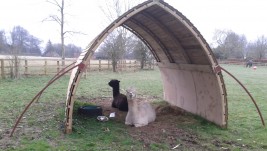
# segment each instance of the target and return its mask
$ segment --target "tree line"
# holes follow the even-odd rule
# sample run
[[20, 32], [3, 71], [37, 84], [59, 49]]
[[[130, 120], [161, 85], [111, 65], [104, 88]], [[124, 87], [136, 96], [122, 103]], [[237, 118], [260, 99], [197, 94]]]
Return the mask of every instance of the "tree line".
[[[10, 64], [10, 73], [12, 78], [17, 78], [19, 74], [19, 65], [20, 63], [19, 56], [34, 56], [57, 57], [62, 57], [62, 47], [61, 43], [53, 43], [49, 40], [46, 44], [45, 48], [42, 51], [40, 46], [42, 42], [40, 39], [30, 34], [27, 30], [20, 26], [15, 26], [11, 32], [7, 33], [3, 30], [0, 31], [0, 54], [9, 55], [11, 60], [9, 64]], [[140, 61], [141, 69], [143, 69], [146, 64], [151, 64], [154, 58], [146, 45], [138, 38], [133, 34], [129, 32], [125, 29], [121, 27], [117, 29], [109, 35], [103, 43], [95, 53], [94, 56], [95, 59], [104, 59], [111, 60], [114, 73], [117, 69], [117, 64], [119, 60], [124, 59], [134, 59]], [[65, 45], [65, 56], [71, 58], [75, 57], [76, 58], [80, 55], [82, 48], [73, 44]]]
[[[57, 57], [61, 56], [62, 51], [61, 50], [61, 44], [55, 43], [54, 44], [49, 40], [46, 45], [44, 49], [42, 50], [40, 45], [42, 44], [42, 40], [30, 34], [27, 30], [20, 26], [14, 26], [11, 32], [7, 33], [3, 30], [0, 30], [0, 54], [8, 55], [15, 56], [13, 55], [19, 56], [23, 55], [28, 56], [38, 56], [53, 57]], [[78, 57], [82, 49], [79, 47], [73, 44], [69, 44], [65, 46], [66, 52], [66, 57], [72, 58], [77, 57]]]
[[[78, 57], [81, 51], [81, 48], [72, 44], [64, 45], [64, 35], [69, 32], [74, 33], [81, 33], [79, 32], [64, 30], [64, 26], [65, 22], [64, 17], [64, 0], [48, 0], [48, 2], [55, 6], [60, 14], [48, 15], [50, 16], [43, 21], [52, 21], [57, 22], [60, 26], [61, 44], [53, 43], [49, 40], [46, 44], [45, 48], [41, 51], [40, 44], [43, 42], [38, 38], [30, 34], [27, 30], [20, 26], [15, 26], [11, 32], [7, 33], [3, 30], [0, 30], [0, 54], [8, 54], [14, 56], [14, 64], [16, 67], [18, 63], [17, 56], [22, 55], [28, 55], [56, 57], [62, 57], [63, 61], [67, 57]], [[140, 61], [141, 65], [141, 69], [143, 69], [144, 65], [152, 62], [154, 58], [148, 48], [140, 39], [123, 27], [120, 27], [111, 32], [93, 56], [97, 59], [109, 59], [112, 63], [113, 71], [116, 72], [116, 67], [119, 60], [124, 59], [134, 59]], [[217, 59], [228, 59], [232, 58], [241, 59], [263, 59], [266, 57], [267, 45], [267, 38], [263, 35], [256, 40], [251, 42], [248, 42], [245, 35], [240, 35], [230, 30], [216, 30], [213, 39], [215, 42], [210, 45]], [[112, 1], [106, 1], [106, 7], [101, 8], [107, 19], [111, 22], [120, 16], [124, 12], [130, 9], [132, 4], [128, 1], [123, 2], [120, 0], [114, 0]], [[62, 63], [63, 67], [64, 63]]]
[[256, 40], [248, 42], [246, 36], [242, 34], [242, 35], [238, 34], [231, 30], [216, 30], [213, 39], [216, 42], [211, 45], [211, 46], [214, 53], [217, 59], [243, 59], [248, 60], [252, 59], [259, 60], [264, 59], [266, 58], [267, 48], [267, 38], [263, 35], [259, 36]]

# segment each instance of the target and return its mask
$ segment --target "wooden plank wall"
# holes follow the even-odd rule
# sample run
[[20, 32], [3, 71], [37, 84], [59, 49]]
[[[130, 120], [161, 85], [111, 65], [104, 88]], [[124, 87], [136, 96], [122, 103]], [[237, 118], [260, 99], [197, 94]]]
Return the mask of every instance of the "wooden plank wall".
[[[200, 116], [214, 123], [223, 127], [226, 125], [226, 117], [224, 100], [223, 95], [220, 91], [218, 82], [216, 76], [212, 71], [212, 69], [208, 70], [209, 66], [205, 67], [206, 66], [190, 65], [186, 65], [189, 67], [178, 68], [174, 68], [169, 66], [165, 64], [166, 65], [159, 64], [159, 68], [161, 72], [163, 83], [164, 94], [164, 98], [166, 101], [187, 111]], [[199, 67], [198, 71], [193, 69]]]

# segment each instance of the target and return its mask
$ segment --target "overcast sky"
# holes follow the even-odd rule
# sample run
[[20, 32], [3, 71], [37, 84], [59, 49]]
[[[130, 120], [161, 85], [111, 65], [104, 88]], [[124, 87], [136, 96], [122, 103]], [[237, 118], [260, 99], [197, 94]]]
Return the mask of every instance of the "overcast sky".
[[[164, 0], [178, 10], [190, 20], [201, 33], [209, 44], [212, 42], [212, 38], [216, 29], [225, 30], [231, 30], [239, 34], [243, 34], [247, 37], [248, 41], [252, 41], [262, 35], [267, 35], [267, 0]], [[30, 34], [43, 40], [43, 47], [49, 39], [54, 43], [60, 43], [59, 25], [54, 22], [42, 22], [42, 20], [53, 14], [57, 14], [56, 7], [46, 2], [46, 0], [0, 0], [0, 30], [5, 30], [6, 32], [10, 32], [14, 26], [19, 25], [28, 30]], [[85, 48], [93, 38], [108, 26], [104, 15], [100, 7], [105, 7], [105, 0], [71, 0], [69, 5], [67, 6], [66, 11], [68, 14], [66, 18], [68, 22], [67, 25], [66, 30], [80, 31], [88, 35], [73, 35], [66, 38], [66, 44], [73, 43], [78, 46]], [[135, 3], [142, 1], [143, 0], [131, 0]]]

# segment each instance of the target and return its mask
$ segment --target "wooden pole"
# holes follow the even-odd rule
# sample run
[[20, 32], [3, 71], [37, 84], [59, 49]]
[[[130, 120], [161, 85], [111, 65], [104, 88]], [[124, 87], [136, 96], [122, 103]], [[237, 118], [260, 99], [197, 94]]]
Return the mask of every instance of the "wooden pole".
[[90, 59], [88, 63], [86, 67], [85, 65], [85, 68], [83, 72], [83, 75], [85, 79], [87, 78], [87, 74], [88, 66], [90, 66]]
[[99, 71], [101, 71], [101, 60], [99, 60]]
[[128, 70], [127, 69], [127, 64], [126, 60], [122, 61], [124, 62], [124, 71]]
[[44, 70], [44, 74], [47, 75], [47, 60], [45, 60]]
[[15, 64], [14, 68], [15, 66], [15, 77], [16, 79], [19, 78], [19, 60], [18, 56], [15, 56], [15, 60], [13, 61], [15, 61], [14, 66]]
[[58, 59], [57, 61], [57, 72], [59, 72], [60, 68], [60, 64]]
[[28, 60], [25, 59], [25, 73], [24, 73], [27, 77], [28, 73]]
[[124, 69], [124, 60], [122, 60], [121, 63], [121, 71], [125, 70]]
[[110, 68], [110, 60], [108, 60], [108, 71]]
[[122, 71], [122, 62], [123, 61], [119, 60], [119, 71]]
[[87, 67], [85, 67], [84, 76], [86, 80], [87, 77]]
[[[16, 131], [14, 130], [18, 127], [17, 126], [19, 123], [24, 114], [35, 100], [40, 97], [44, 90], [45, 90], [54, 82], [65, 74], [70, 71], [76, 67], [81, 65], [82, 64], [77, 64], [79, 65], [76, 65], [73, 67], [69, 69], [67, 69], [65, 72], [65, 68], [64, 68], [62, 73], [59, 74], [52, 78], [44, 88], [40, 91], [35, 96], [25, 108], [22, 113], [21, 113], [14, 126], [13, 127], [12, 131], [11, 132], [10, 137], [12, 137], [14, 132]], [[65, 67], [67, 68], [69, 67]]]
[[265, 128], [265, 124], [264, 119], [258, 106], [256, 102], [249, 91], [247, 89], [237, 78], [225, 69], [222, 67], [218, 65], [213, 69], [217, 72], [217, 74], [221, 72], [222, 69], [224, 72], [225, 72], [235, 80], [245, 91], [249, 96], [254, 104], [257, 110], [262, 122], [262, 124]]
[[117, 63], [117, 70], [120, 71], [120, 59]]
[[1, 59], [1, 75], [2, 79], [5, 79], [4, 64], [4, 61], [5, 60]]
[[122, 71], [122, 62], [123, 61], [119, 60], [119, 71]]
[[88, 65], [86, 69], [88, 69], [88, 72], [90, 72], [90, 68], [91, 62], [90, 64], [91, 60], [89, 60]]
[[134, 73], [137, 69], [137, 61], [134, 61]]

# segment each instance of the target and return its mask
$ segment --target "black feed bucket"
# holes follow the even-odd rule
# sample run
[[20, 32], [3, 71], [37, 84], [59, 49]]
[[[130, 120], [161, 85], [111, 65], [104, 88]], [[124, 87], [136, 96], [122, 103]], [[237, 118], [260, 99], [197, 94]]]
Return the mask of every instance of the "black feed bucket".
[[80, 115], [84, 115], [90, 117], [94, 117], [101, 116], [103, 115], [102, 110], [103, 109], [99, 106], [89, 105], [87, 106], [83, 106], [78, 108], [78, 114]]

